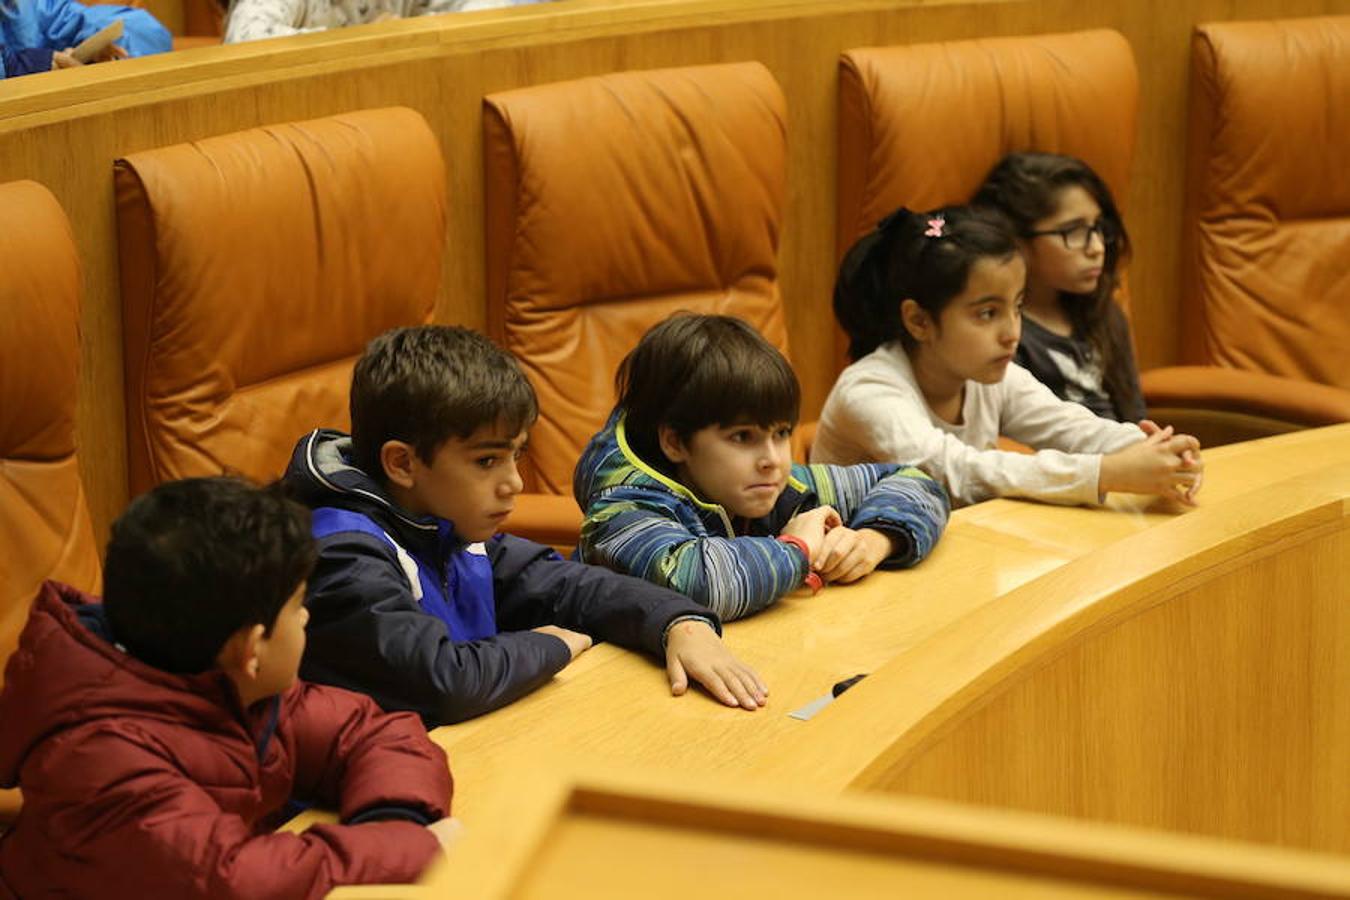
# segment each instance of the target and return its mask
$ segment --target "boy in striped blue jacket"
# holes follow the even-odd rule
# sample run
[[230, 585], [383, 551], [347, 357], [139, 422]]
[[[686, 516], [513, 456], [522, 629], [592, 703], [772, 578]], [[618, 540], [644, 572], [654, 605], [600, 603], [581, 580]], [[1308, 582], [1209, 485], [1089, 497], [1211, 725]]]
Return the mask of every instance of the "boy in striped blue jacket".
[[673, 588], [729, 620], [757, 613], [797, 587], [856, 581], [876, 568], [911, 567], [930, 553], [948, 519], [949, 501], [943, 488], [917, 469], [899, 465], [809, 466], [792, 463], [789, 440], [799, 417], [800, 385], [786, 358], [747, 324], [729, 316], [678, 314], [652, 328], [621, 364], [617, 377], [619, 402], [603, 429], [589, 443], [574, 472], [574, 495], [585, 516], [577, 552], [580, 559]]

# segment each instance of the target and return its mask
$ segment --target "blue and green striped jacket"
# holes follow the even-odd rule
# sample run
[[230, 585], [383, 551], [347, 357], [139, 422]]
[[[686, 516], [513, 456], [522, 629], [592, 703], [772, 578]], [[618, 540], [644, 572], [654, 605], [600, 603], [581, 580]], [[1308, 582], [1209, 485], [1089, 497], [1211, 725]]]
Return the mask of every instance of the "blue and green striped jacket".
[[949, 499], [943, 488], [918, 469], [890, 464], [839, 466], [794, 464], [788, 486], [768, 516], [735, 522], [721, 506], [700, 500], [691, 490], [640, 459], [627, 443], [621, 412], [615, 410], [603, 430], [592, 438], [574, 470], [574, 495], [585, 516], [577, 552], [581, 561], [601, 565], [677, 590], [715, 611], [724, 621], [752, 615], [801, 585], [808, 569], [798, 549], [773, 539], [795, 514], [824, 505], [833, 506], [850, 528], [874, 528], [896, 538], [900, 550], [881, 565], [886, 568], [909, 567], [926, 558], [938, 539], [949, 515]]

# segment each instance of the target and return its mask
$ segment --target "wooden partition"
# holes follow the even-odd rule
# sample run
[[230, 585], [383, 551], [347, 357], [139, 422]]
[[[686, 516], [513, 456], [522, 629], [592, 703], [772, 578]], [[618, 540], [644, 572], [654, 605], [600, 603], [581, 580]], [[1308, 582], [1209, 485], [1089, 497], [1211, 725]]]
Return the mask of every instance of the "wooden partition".
[[[723, 707], [698, 692], [672, 699], [659, 664], [610, 645], [595, 646], [537, 692], [499, 711], [431, 733], [448, 754], [456, 785], [454, 813], [480, 841], [476, 865], [518, 875], [533, 865], [560, 807], [531, 793], [541, 777], [581, 760], [592, 766], [659, 772], [662, 799], [652, 814], [636, 802], [622, 818], [635, 832], [672, 827], [666, 804], [672, 798], [717, 806], [719, 785], [754, 785], [755, 797], [813, 797], [826, 807], [842, 795], [911, 793], [1066, 816], [1347, 852], [1345, 759], [1350, 758], [1350, 608], [1345, 608], [1349, 556], [1350, 424], [1219, 448], [1208, 455], [1202, 507], [1187, 513], [1148, 497], [1113, 497], [1107, 509], [1062, 508], [1005, 499], [959, 510], [933, 556], [912, 571], [875, 573], [856, 584], [785, 598], [768, 611], [725, 627], [727, 644], [770, 684], [769, 706], [753, 714]], [[798, 825], [734, 817], [714, 827], [735, 847], [746, 833], [784, 837]], [[791, 716], [846, 677], [870, 674], [806, 721]], [[703, 827], [701, 814], [687, 813], [677, 824]], [[1235, 866], [1257, 851], [1228, 850]], [[1248, 483], [1258, 477], [1284, 478], [1253, 489]], [[1284, 895], [1256, 888], [1240, 896]], [[374, 890], [367, 897], [415, 896]]]
[[[923, 705], [941, 689], [963, 688], [974, 666], [996, 650], [1018, 661], [1070, 650], [1120, 616], [1112, 589], [1141, 591], [1167, 577], [1188, 578], [1218, 551], [1233, 553], [1282, 529], [1289, 503], [1321, 505], [1325, 493], [1305, 493], [1330, 481], [1329, 466], [1346, 482], [1345, 461], [1350, 458], [1350, 424], [1216, 449], [1208, 458], [1208, 480], [1200, 509], [1185, 513], [1145, 497], [1119, 497], [1105, 510], [1065, 508], [1007, 500], [959, 510], [931, 558], [912, 570], [876, 573], [851, 586], [830, 586], [814, 598], [804, 592], [785, 598], [759, 615], [726, 625], [726, 644], [763, 676], [770, 687], [769, 706], [755, 713], [725, 708], [699, 692], [670, 698], [663, 666], [631, 652], [603, 644], [587, 651], [545, 687], [499, 711], [431, 733], [449, 756], [456, 781], [455, 811], [470, 828], [496, 815], [492, 798], [524, 774], [570, 755], [616, 764], [655, 766], [682, 783], [712, 774], [841, 792], [869, 773], [894, 771], [919, 725], [938, 713]], [[859, 673], [872, 673], [809, 722], [787, 715], [830, 693], [834, 684]], [[1021, 669], [999, 670], [989, 664], [976, 684], [989, 696], [1007, 689]], [[1298, 485], [1243, 489], [1253, 472], [1307, 478]], [[972, 641], [954, 660], [910, 665], [948, 646], [963, 633]], [[1344, 695], [1336, 709], [1313, 710], [1325, 723], [1350, 723]], [[1083, 637], [1054, 622], [1072, 612], [1085, 624]], [[1005, 634], [992, 631], [984, 618], [1006, 612]], [[1092, 809], [1073, 807], [1049, 811], [1088, 815]], [[1136, 722], [1125, 705], [1121, 721]]]
[[84, 342], [79, 428], [85, 477], [99, 539], [127, 500], [120, 321], [111, 165], [122, 154], [265, 124], [392, 104], [410, 105], [429, 119], [447, 157], [450, 219], [439, 319], [477, 326], [484, 324], [480, 98], [492, 91], [625, 69], [756, 59], [764, 62], [783, 86], [789, 105], [790, 178], [781, 270], [794, 361], [804, 383], [804, 417], [814, 417], [835, 374], [829, 299], [834, 272], [836, 66], [841, 50], [863, 46], [1113, 27], [1129, 38], [1138, 60], [1141, 86], [1140, 140], [1131, 192], [1123, 199], [1137, 251], [1130, 275], [1141, 362], [1147, 367], [1177, 361], [1175, 330], [1189, 34], [1200, 21], [1348, 12], [1350, 0], [1201, 0], [1172, 4], [1145, 4], [1130, 0], [964, 0], [960, 3], [894, 0], [565, 0], [516, 9], [403, 21], [229, 47], [215, 47], [0, 82], [0, 180], [33, 178], [52, 188], [72, 220], [85, 267]]
[[833, 797], [722, 780], [675, 783], [658, 771], [567, 773], [565, 769], [524, 778], [496, 805], [501, 815], [470, 830], [417, 886], [341, 888], [330, 893], [331, 900], [456, 897], [462, 900], [497, 898], [731, 898], [875, 898], [918, 897], [1058, 900], [1062, 898], [1259, 897], [1350, 897], [1350, 859], [1108, 826], [928, 801]]
[[1328, 468], [1277, 482], [1135, 535], [1057, 569], [966, 615], [897, 657], [826, 710], [783, 751], [777, 773], [806, 772], [830, 785], [868, 791], [919, 795], [1350, 854], [1350, 604], [1350, 458]]

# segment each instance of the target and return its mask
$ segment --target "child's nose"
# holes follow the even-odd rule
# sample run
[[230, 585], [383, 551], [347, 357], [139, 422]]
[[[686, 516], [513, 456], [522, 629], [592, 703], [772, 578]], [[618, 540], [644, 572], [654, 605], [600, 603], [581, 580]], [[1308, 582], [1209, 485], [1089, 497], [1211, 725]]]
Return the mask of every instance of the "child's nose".
[[761, 467], [767, 470], [777, 469], [784, 466], [789, 450], [777, 441], [771, 440], [766, 442], [766, 447], [761, 456]]
[[499, 493], [505, 496], [513, 496], [523, 491], [523, 478], [520, 473], [519, 466], [516, 462], [512, 461], [508, 466], [506, 476], [499, 484]]

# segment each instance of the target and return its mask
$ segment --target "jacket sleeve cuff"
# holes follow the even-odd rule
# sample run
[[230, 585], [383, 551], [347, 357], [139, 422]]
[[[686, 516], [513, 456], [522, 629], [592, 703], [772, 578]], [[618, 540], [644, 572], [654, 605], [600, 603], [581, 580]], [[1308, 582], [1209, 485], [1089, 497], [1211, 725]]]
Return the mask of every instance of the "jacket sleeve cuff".
[[669, 634], [676, 625], [686, 621], [702, 622], [710, 626], [719, 637], [723, 634], [719, 621], [711, 614], [691, 614], [678, 615], [669, 621], [662, 633], [661, 642], [663, 650], [667, 646]]
[[371, 806], [356, 813], [342, 823], [346, 825], [357, 825], [369, 822], [384, 821], [406, 821], [425, 826], [437, 821], [420, 808], [393, 805]]
[[24, 48], [12, 50], [6, 47], [0, 46], [0, 74], [4, 77], [13, 77], [48, 71], [52, 70], [53, 50], [40, 48]]

